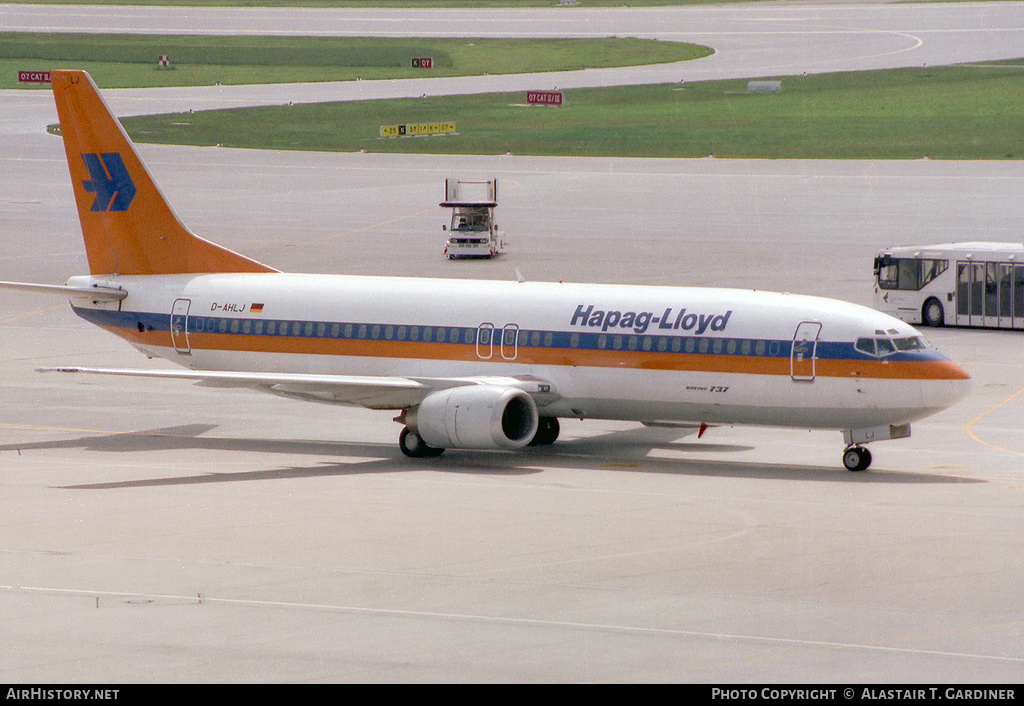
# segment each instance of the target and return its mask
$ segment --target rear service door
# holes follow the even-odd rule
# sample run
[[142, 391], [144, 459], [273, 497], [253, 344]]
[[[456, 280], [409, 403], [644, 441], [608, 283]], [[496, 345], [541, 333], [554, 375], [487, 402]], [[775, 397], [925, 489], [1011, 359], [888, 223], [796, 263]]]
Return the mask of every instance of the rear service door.
[[188, 314], [190, 303], [190, 299], [176, 299], [173, 304], [172, 308], [170, 325], [172, 344], [177, 352], [184, 355], [191, 355], [188, 339], [187, 325], [188, 323]]

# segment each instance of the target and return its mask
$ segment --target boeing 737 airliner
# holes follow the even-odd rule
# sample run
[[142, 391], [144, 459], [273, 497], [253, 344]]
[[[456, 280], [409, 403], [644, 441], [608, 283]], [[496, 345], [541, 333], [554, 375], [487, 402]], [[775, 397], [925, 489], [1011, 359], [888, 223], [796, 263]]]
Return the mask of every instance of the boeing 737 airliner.
[[398, 410], [401, 450], [410, 457], [438, 456], [445, 448], [513, 450], [556, 441], [560, 418], [601, 418], [686, 427], [730, 424], [841, 430], [845, 441], [844, 466], [861, 471], [870, 464], [867, 442], [910, 436], [910, 423], [948, 407], [968, 393], [970, 375], [934, 349], [909, 324], [867, 308], [824, 298], [726, 289], [450, 280], [283, 273], [193, 235], [175, 216], [86, 72], [53, 70], [51, 77], [91, 274], [72, 277], [64, 287], [5, 283], [10, 286], [66, 293], [76, 314], [124, 339], [148, 355], [169, 359], [186, 370], [55, 368], [65, 372], [189, 379], [208, 385], [247, 387], [305, 400]]

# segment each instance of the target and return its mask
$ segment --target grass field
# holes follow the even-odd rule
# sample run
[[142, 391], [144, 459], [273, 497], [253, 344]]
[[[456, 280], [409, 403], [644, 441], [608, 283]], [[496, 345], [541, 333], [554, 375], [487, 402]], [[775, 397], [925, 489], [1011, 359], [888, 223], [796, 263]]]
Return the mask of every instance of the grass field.
[[[124, 123], [138, 141], [264, 148], [340, 151], [660, 157], [857, 158], [1021, 159], [1024, 155], [1024, 65], [1019, 61], [982, 66], [943, 67], [785, 77], [781, 93], [747, 93], [745, 80], [568, 91], [563, 107], [528, 107], [521, 93], [295, 106], [132, 118]], [[0, 33], [0, 89], [16, 85], [16, 71], [71, 67], [88, 69], [101, 87], [168, 86], [399, 78], [536, 72], [681, 61], [711, 54], [710, 48], [639, 39], [511, 40], [158, 36]], [[456, 135], [382, 139], [381, 125], [456, 122]], [[435, 66], [429, 70], [412, 67], [412, 58], [431, 57]], [[157, 69], [156, 56], [170, 54], [173, 70]]]
[[[523, 93], [270, 107], [131, 118], [123, 122], [134, 139], [142, 142], [304, 150], [474, 154], [582, 155], [637, 157], [692, 157], [886, 159], [1021, 159], [1024, 155], [1024, 69], [1019, 62], [996, 65], [923, 68], [783, 77], [781, 93], [747, 93], [745, 80], [575, 90], [567, 92], [562, 107], [527, 107]], [[381, 125], [440, 122], [455, 121], [457, 135], [380, 138]]]
[[[0, 88], [31, 87], [17, 82], [17, 71], [75, 68], [87, 69], [101, 88], [329, 81], [540, 72], [683, 61], [709, 55], [711, 49], [686, 44], [629, 38], [529, 40], [519, 39], [418, 39], [125, 35], [0, 33]], [[413, 68], [412, 58], [431, 57], [433, 69]], [[157, 59], [161, 55], [171, 56], [171, 70], [158, 68]]]

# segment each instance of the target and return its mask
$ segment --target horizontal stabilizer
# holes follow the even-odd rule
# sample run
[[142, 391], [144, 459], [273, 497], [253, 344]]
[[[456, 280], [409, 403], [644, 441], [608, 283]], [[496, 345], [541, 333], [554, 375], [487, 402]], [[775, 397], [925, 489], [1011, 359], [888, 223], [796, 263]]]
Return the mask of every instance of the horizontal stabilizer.
[[0, 282], [0, 288], [14, 289], [24, 291], [62, 295], [77, 298], [84, 298], [99, 301], [122, 300], [128, 296], [126, 290], [104, 287], [81, 287], [11, 282]]

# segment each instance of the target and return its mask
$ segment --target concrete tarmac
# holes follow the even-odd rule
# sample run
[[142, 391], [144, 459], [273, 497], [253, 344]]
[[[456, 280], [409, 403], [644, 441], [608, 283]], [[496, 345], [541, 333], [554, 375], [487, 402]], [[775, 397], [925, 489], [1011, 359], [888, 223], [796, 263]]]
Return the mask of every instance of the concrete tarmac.
[[[164, 366], [75, 317], [64, 301], [4, 291], [0, 327], [0, 680], [6, 682], [365, 682], [538, 681], [764, 683], [1019, 682], [1024, 675], [1024, 616], [1019, 601], [1024, 539], [1024, 359], [1019, 332], [941, 329], [924, 332], [933, 343], [972, 372], [976, 389], [963, 403], [915, 425], [911, 439], [874, 444], [872, 471], [854, 474], [841, 469], [839, 433], [720, 427], [701, 437], [622, 423], [568, 420], [556, 446], [522, 454], [450, 451], [438, 459], [411, 461], [400, 454], [391, 413], [303, 404], [245, 391], [220, 391], [169, 381], [41, 375], [34, 368], [55, 365]], [[871, 304], [871, 256], [886, 245], [970, 239], [1019, 240], [1024, 169], [1019, 162], [789, 162], [317, 154], [145, 146], [140, 150], [178, 214], [197, 233], [284, 270], [509, 279], [519, 270], [527, 279], [730, 286], [818, 294]], [[47, 115], [14, 110], [0, 120], [0, 279], [57, 283], [86, 269], [61, 143], [40, 133]], [[446, 261], [442, 256], [445, 176], [500, 179], [499, 217], [511, 240], [507, 253], [490, 261]]]

